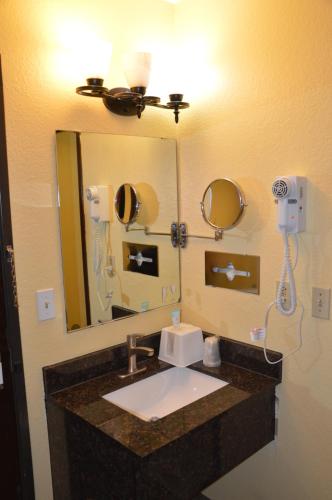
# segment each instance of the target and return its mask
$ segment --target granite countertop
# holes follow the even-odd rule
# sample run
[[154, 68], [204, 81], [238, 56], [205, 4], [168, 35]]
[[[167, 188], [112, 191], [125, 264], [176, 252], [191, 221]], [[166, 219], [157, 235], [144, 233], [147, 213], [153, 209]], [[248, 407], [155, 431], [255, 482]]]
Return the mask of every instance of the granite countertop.
[[56, 405], [79, 417], [112, 439], [119, 443], [139, 457], [146, 457], [166, 445], [178, 439], [217, 417], [228, 412], [250, 398], [255, 398], [255, 395], [273, 391], [281, 379], [224, 361], [219, 368], [210, 368], [204, 367], [201, 361], [189, 367], [227, 381], [228, 385], [198, 400], [155, 422], [146, 422], [105, 400], [101, 396], [169, 368], [172, 366], [159, 360], [156, 356], [149, 360], [144, 360], [139, 365], [146, 365], [148, 369], [145, 373], [136, 375], [125, 379], [119, 379], [118, 374], [126, 371], [124, 368], [109, 372], [78, 384], [54, 392], [48, 396]]

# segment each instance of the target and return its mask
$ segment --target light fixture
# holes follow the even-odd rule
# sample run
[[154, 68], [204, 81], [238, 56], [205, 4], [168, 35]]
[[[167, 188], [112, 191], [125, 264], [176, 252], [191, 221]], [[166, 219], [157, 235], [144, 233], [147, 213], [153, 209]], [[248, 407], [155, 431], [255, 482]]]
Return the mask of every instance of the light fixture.
[[139, 119], [146, 106], [152, 106], [164, 109], [169, 109], [173, 110], [175, 117], [175, 122], [178, 123], [180, 110], [189, 107], [189, 103], [183, 101], [183, 94], [175, 93], [169, 95], [169, 102], [161, 105], [159, 97], [145, 95], [148, 84], [151, 64], [151, 54], [144, 52], [137, 52], [127, 56], [125, 63], [125, 73], [129, 88], [118, 87], [110, 89], [103, 86], [103, 79], [98, 77], [93, 77], [87, 78], [87, 85], [76, 88], [76, 93], [86, 96], [102, 98], [104, 104], [111, 112], [125, 116], [131, 116], [136, 115]]

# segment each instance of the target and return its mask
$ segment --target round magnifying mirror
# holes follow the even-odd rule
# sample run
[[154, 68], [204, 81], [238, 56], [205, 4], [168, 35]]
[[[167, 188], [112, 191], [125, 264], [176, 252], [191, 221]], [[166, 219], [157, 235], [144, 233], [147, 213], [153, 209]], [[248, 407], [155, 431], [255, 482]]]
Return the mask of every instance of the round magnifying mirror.
[[225, 230], [230, 229], [238, 224], [243, 214], [244, 208], [246, 206], [244, 196], [239, 186], [233, 181], [230, 179], [224, 178], [215, 180], [208, 186], [204, 193], [202, 202], [201, 203], [202, 214], [206, 222], [213, 227], [219, 230]]
[[125, 183], [120, 186], [116, 194], [115, 199], [115, 210], [118, 218], [121, 223], [126, 225], [131, 224], [137, 219], [140, 209], [141, 204], [139, 200], [137, 192], [134, 186], [128, 183]]

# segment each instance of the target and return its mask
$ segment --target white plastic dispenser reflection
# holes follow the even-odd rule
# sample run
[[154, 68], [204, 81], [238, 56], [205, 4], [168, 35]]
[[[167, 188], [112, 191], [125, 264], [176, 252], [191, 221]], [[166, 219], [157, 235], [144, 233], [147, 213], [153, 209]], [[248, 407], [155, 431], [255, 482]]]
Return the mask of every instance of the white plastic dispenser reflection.
[[159, 355], [159, 359], [178, 367], [184, 367], [203, 359], [204, 344], [203, 339], [202, 329], [191, 324], [179, 323], [162, 329]]

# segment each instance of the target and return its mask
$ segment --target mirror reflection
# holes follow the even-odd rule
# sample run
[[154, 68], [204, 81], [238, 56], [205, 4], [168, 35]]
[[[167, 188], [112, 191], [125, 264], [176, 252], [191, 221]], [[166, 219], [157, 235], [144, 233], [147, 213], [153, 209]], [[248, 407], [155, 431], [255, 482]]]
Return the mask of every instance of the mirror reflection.
[[[172, 247], [169, 235], [171, 223], [178, 220], [176, 144], [173, 139], [121, 136], [105, 134], [59, 131], [56, 136], [59, 192], [59, 210], [67, 327], [69, 331], [121, 318], [179, 301], [180, 294], [179, 271], [179, 249]], [[150, 232], [163, 233], [156, 235], [145, 234], [144, 229], [147, 225]]]
[[209, 225], [219, 230], [226, 230], [231, 228], [238, 224], [243, 214], [245, 203], [244, 196], [239, 186], [231, 179], [224, 178], [212, 181], [205, 191], [203, 197], [201, 204], [202, 213], [205, 220]]
[[141, 204], [138, 197], [135, 187], [130, 184], [126, 183], [120, 186], [116, 194], [115, 201], [115, 208], [117, 216], [120, 222], [128, 225], [133, 223], [137, 218]]

